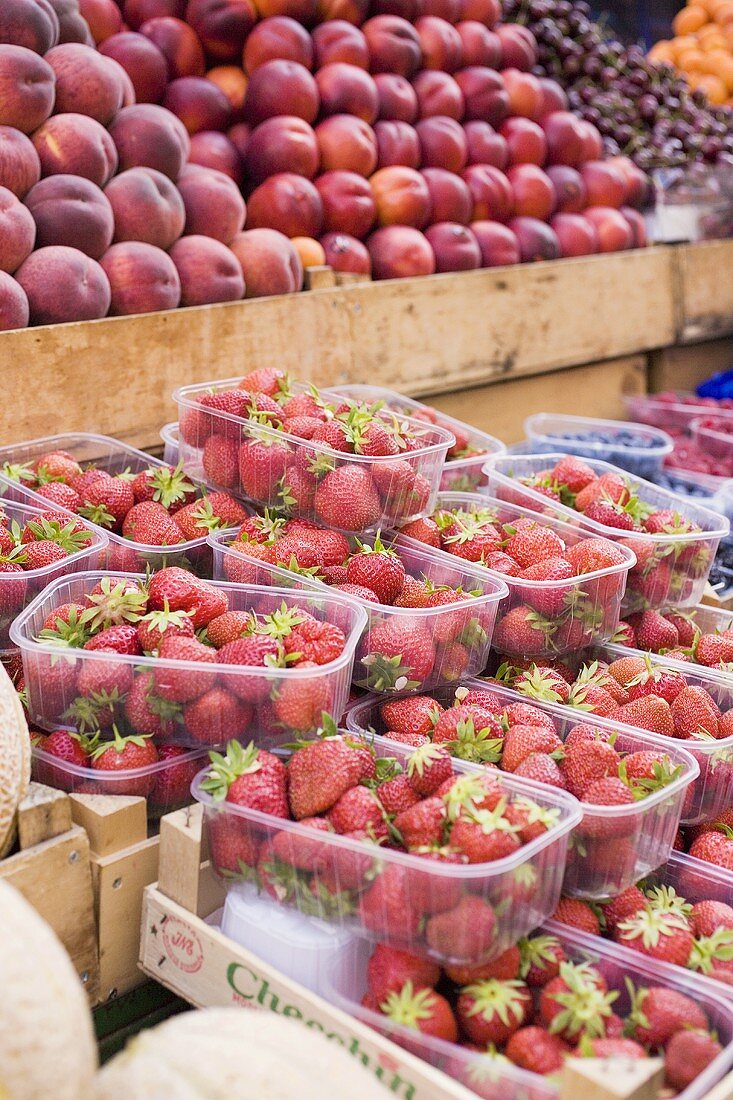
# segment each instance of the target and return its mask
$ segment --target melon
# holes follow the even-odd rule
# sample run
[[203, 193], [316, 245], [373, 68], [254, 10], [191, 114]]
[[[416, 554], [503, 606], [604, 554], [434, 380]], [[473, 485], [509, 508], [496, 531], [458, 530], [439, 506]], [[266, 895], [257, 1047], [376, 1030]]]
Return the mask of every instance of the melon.
[[15, 824], [17, 807], [27, 791], [30, 778], [30, 740], [22, 704], [13, 684], [4, 668], [0, 665], [0, 859], [10, 850], [15, 838]]
[[88, 1100], [92, 1096], [97, 1063], [97, 1055], [90, 1011], [85, 993], [68, 955], [53, 931], [21, 894], [0, 879], [0, 1097], [4, 1100]]
[[254, 1011], [232, 1006], [187, 1012], [141, 1033], [98, 1074], [95, 1100], [223, 1100], [324, 1100], [328, 1097], [346, 1097], [350, 1100], [385, 1100], [385, 1088], [353, 1055], [303, 1024], [263, 1011]]

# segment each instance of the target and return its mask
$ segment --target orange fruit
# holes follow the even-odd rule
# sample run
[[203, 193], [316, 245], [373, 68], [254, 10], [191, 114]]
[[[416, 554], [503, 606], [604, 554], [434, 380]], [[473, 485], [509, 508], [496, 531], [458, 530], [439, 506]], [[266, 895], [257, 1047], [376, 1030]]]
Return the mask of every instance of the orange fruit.
[[733, 4], [732, 0], [723, 0], [723, 2], [716, 5], [714, 16], [716, 24], [725, 24], [733, 21]]
[[723, 80], [727, 87], [729, 94], [733, 94], [733, 57], [727, 56], [720, 61], [717, 75]]
[[674, 59], [675, 55], [672, 43], [666, 40], [662, 40], [654, 45], [649, 52], [648, 56], [651, 61], [658, 62], [674, 63]]
[[724, 81], [715, 75], [701, 75], [697, 84], [698, 88], [704, 91], [709, 101], [713, 105], [723, 105], [728, 97], [728, 90]]
[[696, 35], [684, 35], [677, 37], [670, 42], [670, 48], [677, 59], [686, 49], [696, 49], [698, 44]]
[[672, 24], [675, 34], [684, 34], [695, 33], [708, 22], [708, 13], [703, 7], [693, 4], [682, 9], [675, 17]]
[[684, 73], [702, 73], [705, 60], [705, 55], [700, 49], [690, 49], [683, 52], [677, 59], [677, 65]]
[[326, 261], [325, 251], [319, 242], [313, 238], [307, 237], [294, 237], [291, 241], [299, 255], [304, 268], [319, 266], [324, 265]]

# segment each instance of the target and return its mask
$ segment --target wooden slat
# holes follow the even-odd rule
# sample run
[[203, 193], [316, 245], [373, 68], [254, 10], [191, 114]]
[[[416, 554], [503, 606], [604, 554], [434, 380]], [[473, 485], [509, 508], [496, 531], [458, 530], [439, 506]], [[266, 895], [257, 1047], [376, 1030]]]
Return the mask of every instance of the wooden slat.
[[679, 298], [678, 313], [678, 338], [679, 342], [707, 340], [733, 331], [733, 239], [679, 246], [674, 250], [678, 267], [677, 285]]
[[656, 1100], [664, 1081], [664, 1062], [662, 1058], [634, 1059], [620, 1057], [604, 1059], [580, 1058], [567, 1058], [560, 1073], [560, 1088], [562, 1100]]
[[160, 836], [160, 865], [158, 889], [190, 912], [202, 917], [208, 916], [223, 904], [225, 893], [221, 883], [214, 875], [207, 862], [207, 853], [203, 833], [203, 807], [197, 804], [165, 816], [161, 819]]
[[68, 831], [73, 824], [69, 796], [63, 792], [37, 783], [31, 783], [26, 794], [17, 810], [18, 842], [20, 850], [29, 849], [42, 842]]
[[733, 336], [689, 345], [679, 345], [663, 349], [652, 351], [649, 358], [649, 392], [653, 393], [671, 389], [680, 390], [692, 390], [716, 372], [728, 370], [733, 364]]
[[113, 795], [93, 795], [75, 794], [70, 797], [73, 821], [84, 828], [88, 835], [91, 849], [95, 856], [102, 857], [126, 849], [147, 839], [147, 808], [145, 798]]

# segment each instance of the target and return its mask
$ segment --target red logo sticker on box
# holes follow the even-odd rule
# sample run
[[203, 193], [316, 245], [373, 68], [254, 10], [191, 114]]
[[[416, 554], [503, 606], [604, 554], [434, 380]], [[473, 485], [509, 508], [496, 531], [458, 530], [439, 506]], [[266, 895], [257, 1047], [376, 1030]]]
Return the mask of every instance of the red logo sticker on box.
[[203, 949], [198, 935], [190, 925], [174, 917], [168, 917], [162, 928], [162, 939], [169, 958], [177, 968], [187, 973], [196, 973], [203, 964]]

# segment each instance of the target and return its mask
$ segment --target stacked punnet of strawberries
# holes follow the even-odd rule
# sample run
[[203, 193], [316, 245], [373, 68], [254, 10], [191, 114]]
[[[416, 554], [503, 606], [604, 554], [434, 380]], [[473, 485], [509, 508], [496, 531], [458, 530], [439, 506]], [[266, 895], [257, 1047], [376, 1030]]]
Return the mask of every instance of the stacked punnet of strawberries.
[[[96, 465], [83, 466], [68, 451], [52, 449], [26, 464], [4, 464], [2, 473], [57, 506], [65, 508], [92, 523], [135, 543], [160, 547], [177, 546], [194, 539], [205, 538], [209, 531], [241, 523], [247, 514], [244, 508], [226, 492], [210, 493], [202, 497], [201, 492], [185, 475], [181, 468], [152, 462], [148, 468], [135, 473], [127, 469], [110, 472]], [[119, 569], [134, 568], [139, 561], [135, 553], [115, 546], [110, 557], [110, 567]]]
[[571, 804], [561, 795], [522, 794], [508, 779], [477, 770], [458, 773], [446, 748], [427, 744], [410, 753], [393, 754], [389, 747], [337, 731], [333, 723], [326, 723], [319, 738], [296, 743], [287, 758], [232, 741], [224, 755], [211, 752], [211, 766], [194, 792], [204, 802], [212, 862], [224, 879], [252, 882], [279, 901], [299, 907], [302, 912], [352, 924], [360, 934], [455, 962], [480, 962], [514, 942], [541, 920], [559, 885]]
[[180, 409], [180, 450], [186, 470], [202, 469], [204, 480], [220, 489], [232, 491], [257, 504], [281, 508], [294, 515], [316, 520], [332, 527], [357, 532], [416, 516], [429, 507], [438, 485], [445, 455], [455, 436], [429, 424], [394, 415], [377, 404], [358, 403], [291, 382], [287, 375], [277, 369], [258, 369], [235, 383], [176, 391]]
[[23, 650], [26, 689], [31, 720], [48, 730], [66, 724], [81, 732], [100, 730], [107, 737], [115, 726], [126, 735], [151, 736], [154, 741], [194, 745], [222, 745], [231, 738], [251, 734], [276, 739], [291, 731], [305, 732], [318, 727], [323, 711], [340, 713], [346, 701], [351, 669], [349, 659], [364, 621], [363, 613], [352, 604], [332, 600], [325, 605], [303, 594], [284, 601], [278, 592], [231, 590], [209, 583], [178, 567], [168, 567], [146, 579], [87, 573], [74, 582], [53, 585], [42, 603], [13, 636]]
[[[603, 949], [589, 959], [572, 938], [540, 931], [481, 967], [439, 966], [424, 958], [379, 944], [368, 962], [365, 993], [352, 1010], [406, 1048], [430, 1057], [454, 1078], [488, 1100], [497, 1100], [514, 1093], [510, 1082], [502, 1081], [501, 1069], [510, 1065], [547, 1077], [557, 1074], [567, 1057], [641, 1059], [660, 1055], [664, 1058], [665, 1096], [684, 1091], [723, 1051], [710, 1008], [667, 982], [653, 980]], [[532, 1094], [525, 1078], [520, 1088]]]
[[266, 573], [267, 566], [278, 566], [320, 582], [361, 603], [369, 613], [369, 626], [358, 648], [355, 681], [359, 686], [380, 692], [431, 687], [483, 669], [486, 665], [497, 605], [505, 588], [457, 564], [443, 565], [429, 553], [400, 546], [391, 539], [382, 540], [381, 533], [361, 539], [350, 538], [307, 520], [276, 518], [268, 513], [245, 520], [236, 537], [222, 546], [220, 575], [231, 581], [242, 583], [273, 583]]
[[504, 651], [526, 656], [540, 656], [566, 652], [610, 636], [616, 629], [627, 576], [633, 560], [628, 551], [603, 538], [571, 536], [515, 507], [480, 497], [466, 498], [459, 504], [451, 504], [449, 493], [431, 516], [419, 518], [399, 527], [401, 535], [503, 575], [510, 590], [510, 600], [505, 604], [496, 630], [495, 645]]
[[733, 804], [718, 812], [712, 818], [680, 831], [674, 848], [687, 853], [696, 860], [702, 861], [697, 865], [700, 874], [706, 863], [710, 863], [729, 871], [733, 871]]
[[[714, 629], [703, 629], [696, 621], [697, 608], [658, 611], [651, 609], [632, 615], [621, 621], [614, 641], [628, 647], [633, 647], [679, 660], [727, 672], [733, 672], [733, 633], [730, 616], [725, 616]], [[704, 616], [710, 609], [702, 608]]]

